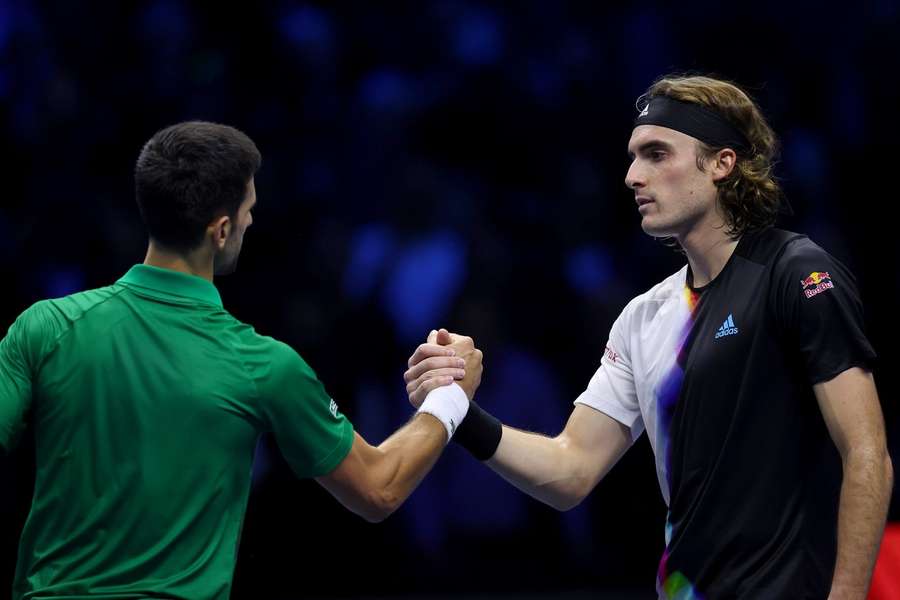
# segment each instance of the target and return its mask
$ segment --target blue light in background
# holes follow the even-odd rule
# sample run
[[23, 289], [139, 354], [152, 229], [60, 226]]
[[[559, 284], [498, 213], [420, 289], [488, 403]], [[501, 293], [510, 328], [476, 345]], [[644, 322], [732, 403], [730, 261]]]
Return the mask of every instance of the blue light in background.
[[[419, 547], [428, 551], [438, 550], [453, 531], [485, 535], [510, 533], [527, 526], [532, 500], [458, 447], [451, 446], [446, 453], [444, 466], [432, 472], [409, 499], [403, 512], [413, 538]], [[507, 348], [496, 351], [484, 360], [490, 363], [490, 379], [479, 389], [479, 403], [510, 425], [537, 432], [555, 434], [562, 430], [569, 405], [563, 399], [556, 375], [547, 363], [535, 355], [517, 348]], [[586, 524], [586, 516], [577, 514], [570, 521], [576, 527]], [[583, 542], [583, 536], [574, 533], [570, 538], [579, 544]]]
[[866, 11], [871, 19], [877, 22], [885, 22], [897, 17], [900, 7], [896, 0], [876, 0], [870, 5], [874, 8], [870, 11], [872, 12]]
[[865, 83], [857, 69], [850, 65], [844, 65], [841, 69], [835, 72], [832, 81], [832, 90], [830, 107], [832, 116], [831, 122], [841, 137], [843, 141], [855, 147], [861, 146], [865, 141], [867, 103], [864, 96]]
[[404, 112], [413, 106], [415, 99], [414, 89], [415, 85], [409, 76], [395, 69], [387, 68], [381, 68], [373, 71], [364, 77], [360, 85], [360, 94], [363, 104], [370, 110], [381, 112]]
[[334, 45], [334, 29], [329, 15], [317, 7], [304, 5], [292, 9], [281, 17], [277, 25], [281, 34], [286, 41], [301, 53], [310, 58], [321, 58], [332, 53]]
[[[392, 395], [376, 380], [364, 379], [358, 384], [355, 401], [354, 428], [369, 440], [384, 440], [402, 423], [403, 417], [398, 413], [402, 410], [407, 416], [412, 410], [411, 405], [404, 400], [405, 394]], [[398, 370], [397, 380], [402, 381]]]
[[820, 138], [816, 133], [803, 129], [792, 129], [784, 136], [783, 153], [785, 165], [785, 172], [789, 173], [788, 182], [797, 184], [802, 190], [813, 210], [821, 210], [824, 204], [819, 196], [827, 191], [825, 183], [828, 179], [828, 163], [824, 147]]
[[621, 58], [627, 61], [627, 68], [622, 69], [630, 77], [632, 89], [643, 90], [661, 74], [674, 70], [677, 58], [676, 47], [669, 38], [671, 27], [658, 7], [652, 5], [637, 10], [632, 14], [624, 17], [623, 22], [621, 42], [623, 48], [636, 48], [635, 51], [621, 53]]
[[499, 20], [497, 16], [484, 11], [469, 11], [456, 22], [453, 34], [453, 46], [455, 56], [463, 63], [473, 66], [482, 66], [494, 64], [499, 61], [504, 50], [504, 41]]
[[373, 292], [384, 271], [386, 262], [394, 251], [395, 242], [392, 233], [388, 227], [383, 224], [377, 223], [366, 225], [358, 229], [351, 240], [349, 252], [350, 256], [344, 275], [342, 288], [345, 295], [357, 301], [363, 300]]
[[299, 189], [303, 197], [310, 195], [323, 195], [332, 192], [336, 183], [334, 169], [331, 162], [318, 157], [323, 156], [325, 152], [313, 152], [313, 157], [302, 160], [299, 165]]
[[330, 42], [332, 35], [332, 30], [330, 21], [324, 12], [316, 7], [305, 5], [294, 9], [285, 15], [279, 22], [279, 29], [286, 39], [296, 45], [301, 47], [312, 46], [320, 46]]
[[141, 29], [149, 38], [170, 47], [174, 44], [184, 43], [190, 34], [189, 17], [182, 2], [175, 0], [159, 0], [150, 4], [142, 14], [140, 20]]
[[40, 277], [40, 284], [43, 296], [50, 298], [59, 298], [85, 289], [85, 277], [83, 271], [77, 267], [57, 267], [48, 269], [43, 272]]
[[264, 434], [258, 438], [254, 453], [251, 474], [251, 484], [254, 489], [263, 482], [267, 477], [271, 470], [272, 464], [272, 451], [270, 448], [270, 440], [268, 434]]
[[598, 245], [588, 245], [570, 250], [565, 259], [565, 273], [567, 281], [572, 288], [582, 295], [592, 295], [602, 290], [614, 277], [613, 259], [607, 250]]
[[[544, 434], [555, 435], [562, 431], [570, 404], [563, 398], [561, 388], [556, 374], [548, 363], [537, 355], [517, 347], [507, 347], [496, 350], [485, 358], [490, 374], [478, 392], [478, 402], [508, 425]], [[449, 471], [453, 518], [457, 525], [472, 531], [500, 533], [513, 531], [526, 525], [530, 498], [463, 452]]]
[[12, 11], [10, 3], [8, 0], [0, 0], [0, 52], [5, 50], [12, 31]]
[[529, 89], [532, 95], [540, 100], [549, 104], [554, 104], [560, 101], [565, 84], [565, 81], [561, 69], [557, 66], [545, 61], [532, 61], [528, 67], [528, 78], [527, 78]]
[[445, 318], [461, 287], [466, 274], [466, 250], [462, 240], [452, 232], [437, 231], [403, 248], [385, 286], [382, 300], [384, 308], [394, 325], [400, 341], [407, 344], [422, 341], [430, 330], [440, 326], [441, 320]]

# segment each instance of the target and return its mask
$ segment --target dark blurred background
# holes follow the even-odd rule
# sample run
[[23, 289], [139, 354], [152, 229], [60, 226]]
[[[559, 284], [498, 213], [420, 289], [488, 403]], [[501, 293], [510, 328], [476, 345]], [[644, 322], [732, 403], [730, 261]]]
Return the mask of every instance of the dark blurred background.
[[[144, 257], [146, 240], [133, 199], [132, 166], [143, 143], [162, 126], [193, 118], [233, 124], [253, 137], [265, 157], [256, 181], [259, 201], [237, 274], [216, 281], [232, 314], [293, 345], [310, 363], [362, 435], [375, 444], [410, 417], [402, 379], [407, 357], [432, 327], [444, 326], [473, 336], [486, 355], [480, 403], [511, 425], [556, 435], [599, 362], [610, 326], [627, 301], [681, 267], [683, 258], [641, 232], [632, 194], [623, 185], [635, 98], [657, 77], [668, 72], [711, 72], [739, 82], [757, 99], [784, 142], [778, 172], [794, 210], [781, 226], [806, 233], [855, 271], [867, 311], [868, 334], [881, 358], [877, 376], [895, 458], [900, 457], [896, 402], [898, 259], [895, 224], [900, 10], [896, 2], [816, 3], [572, 3], [544, 0], [492, 4], [478, 1], [205, 3], [180, 1], [91, 3], [0, 0], [0, 119], [3, 175], [0, 208], [0, 330], [36, 300], [109, 284]], [[295, 480], [270, 439], [260, 441], [235, 579], [234, 598], [385, 597], [477, 593], [489, 598], [513, 593], [565, 597], [652, 598], [666, 515], [645, 436], [581, 506], [562, 515], [521, 494], [453, 445], [408, 502], [384, 524], [370, 525], [347, 512], [313, 482]], [[27, 439], [0, 463], [0, 590], [10, 588], [19, 533], [30, 503], [34, 446]], [[890, 516], [900, 519], [897, 497]]]

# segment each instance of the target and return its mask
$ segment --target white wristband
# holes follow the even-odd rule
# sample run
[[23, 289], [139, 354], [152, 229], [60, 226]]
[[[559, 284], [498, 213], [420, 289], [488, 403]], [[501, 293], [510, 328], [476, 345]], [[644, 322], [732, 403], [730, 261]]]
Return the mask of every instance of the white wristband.
[[428, 413], [435, 417], [442, 422], [447, 430], [448, 436], [447, 441], [449, 442], [457, 427], [461, 424], [469, 409], [469, 401], [467, 395], [457, 383], [437, 388], [429, 393], [416, 413]]

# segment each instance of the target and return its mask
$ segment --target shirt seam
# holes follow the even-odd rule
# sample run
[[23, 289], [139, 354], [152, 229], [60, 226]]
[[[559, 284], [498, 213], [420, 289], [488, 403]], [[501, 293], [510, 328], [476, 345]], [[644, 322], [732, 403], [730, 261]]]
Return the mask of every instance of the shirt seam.
[[[188, 296], [164, 291], [154, 288], [130, 282], [119, 282], [119, 284], [133, 292], [143, 297], [148, 297], [155, 300], [170, 299], [177, 301], [178, 304], [182, 304], [188, 306], [199, 304], [210, 306], [223, 310], [225, 309], [221, 304], [192, 296]], [[165, 298], [153, 294], [148, 292], [154, 292], [165, 295]]]
[[59, 347], [64, 337], [68, 335], [74, 327], [75, 323], [81, 320], [90, 312], [96, 308], [112, 300], [125, 291], [124, 288], [120, 290], [112, 290], [110, 295], [83, 311], [75, 318], [69, 319], [63, 311], [53, 304], [53, 300], [45, 300], [52, 309], [60, 312], [69, 322], [65, 329], [55, 337], [52, 343], [52, 347], [42, 356], [39, 364], [35, 366], [35, 375], [39, 374], [46, 362]]
[[[261, 396], [258, 385], [251, 373], [249, 368], [241, 354], [233, 347], [229, 347], [229, 350], [239, 363], [244, 371], [245, 375], [251, 384], [253, 392], [252, 400], [259, 404]], [[267, 432], [272, 430], [264, 423], [264, 420], [258, 418], [254, 416], [254, 417], [259, 423], [263, 425], [262, 430]], [[243, 326], [247, 325], [234, 318], [230, 313], [229, 313], [222, 308], [223, 311], [235, 322]]]

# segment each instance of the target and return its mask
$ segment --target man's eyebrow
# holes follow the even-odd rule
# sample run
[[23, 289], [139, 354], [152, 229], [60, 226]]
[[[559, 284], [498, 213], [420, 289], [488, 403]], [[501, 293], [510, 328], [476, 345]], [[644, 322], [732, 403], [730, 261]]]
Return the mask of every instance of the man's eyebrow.
[[[671, 151], [673, 146], [661, 140], [650, 140], [640, 145], [636, 151], [640, 154], [645, 154], [645, 153], [657, 150]], [[635, 153], [629, 150], [628, 153], [628, 157], [633, 160], [635, 157]]]

